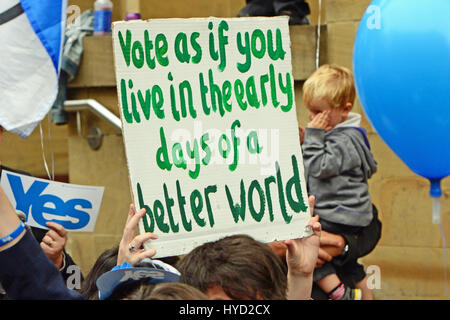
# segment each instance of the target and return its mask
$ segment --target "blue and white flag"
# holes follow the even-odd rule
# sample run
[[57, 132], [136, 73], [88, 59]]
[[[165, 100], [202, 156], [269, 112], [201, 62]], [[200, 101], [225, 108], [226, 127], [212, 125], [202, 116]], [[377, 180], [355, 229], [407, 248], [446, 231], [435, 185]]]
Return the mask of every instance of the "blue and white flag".
[[53, 104], [57, 95], [58, 87], [58, 81], [66, 17], [67, 0], [0, 0], [0, 7], [0, 125], [9, 131], [17, 134], [24, 138], [28, 137], [48, 112]]

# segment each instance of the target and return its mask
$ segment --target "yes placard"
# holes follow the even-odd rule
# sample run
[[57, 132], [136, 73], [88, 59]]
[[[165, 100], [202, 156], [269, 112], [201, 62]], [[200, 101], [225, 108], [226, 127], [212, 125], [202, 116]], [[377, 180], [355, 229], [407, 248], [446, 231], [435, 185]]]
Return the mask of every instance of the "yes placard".
[[58, 182], [33, 177], [2, 170], [1, 181], [1, 186], [15, 210], [23, 212], [27, 217], [27, 224], [31, 226], [46, 229], [46, 223], [52, 221], [62, 225], [67, 231], [88, 232], [93, 232], [103, 196], [104, 187], [85, 186]]
[[309, 235], [304, 229], [310, 218], [303, 168], [294, 95], [288, 22], [288, 17], [246, 18], [159, 19], [147, 21], [116, 22], [113, 26], [115, 64], [124, 140], [131, 184], [136, 208], [146, 208], [146, 214], [140, 224], [140, 232], [155, 232], [160, 237], [148, 245], [157, 249], [157, 257], [184, 254], [200, 244], [234, 234], [247, 234], [261, 241], [267, 241], [297, 238]]

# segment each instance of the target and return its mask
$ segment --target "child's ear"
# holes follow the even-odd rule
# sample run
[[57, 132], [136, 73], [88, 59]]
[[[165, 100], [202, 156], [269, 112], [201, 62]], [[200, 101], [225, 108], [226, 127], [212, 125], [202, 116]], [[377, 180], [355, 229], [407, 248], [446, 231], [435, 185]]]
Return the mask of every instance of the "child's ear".
[[346, 115], [351, 111], [353, 107], [353, 103], [349, 102], [348, 102], [344, 105], [343, 110]]
[[347, 102], [344, 107], [349, 113], [351, 111], [353, 107], [353, 103], [349, 102]]

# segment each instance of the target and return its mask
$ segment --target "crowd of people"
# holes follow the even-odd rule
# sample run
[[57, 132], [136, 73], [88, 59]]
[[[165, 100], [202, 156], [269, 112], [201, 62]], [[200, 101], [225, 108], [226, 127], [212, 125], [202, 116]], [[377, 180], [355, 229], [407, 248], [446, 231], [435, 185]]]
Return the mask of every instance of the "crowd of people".
[[311, 237], [264, 243], [244, 234], [230, 236], [200, 245], [183, 257], [169, 257], [158, 260], [152, 258], [156, 253], [155, 249], [144, 250], [143, 243], [157, 238], [157, 234], [149, 233], [134, 235], [138, 224], [146, 209], [137, 210], [131, 204], [120, 244], [102, 253], [84, 279], [80, 291], [69, 289], [64, 280], [64, 268], [74, 263], [64, 249], [67, 238], [64, 228], [54, 223], [48, 223], [49, 230], [36, 235], [20, 220], [2, 189], [0, 189], [0, 281], [4, 292], [3, 297], [10, 299], [83, 299], [136, 300], [140, 299], [159, 300], [175, 299], [192, 300], [215, 299], [248, 299], [252, 300], [319, 299], [347, 300], [372, 299], [364, 268], [357, 260], [374, 249], [381, 235], [381, 225], [376, 208], [371, 201], [367, 181], [377, 169], [364, 129], [360, 127], [361, 116], [351, 112], [356, 95], [352, 73], [348, 69], [333, 65], [323, 65], [304, 84], [304, 101], [309, 111], [309, 122], [306, 128], [299, 127], [308, 190], [311, 216], [308, 226], [313, 230]]

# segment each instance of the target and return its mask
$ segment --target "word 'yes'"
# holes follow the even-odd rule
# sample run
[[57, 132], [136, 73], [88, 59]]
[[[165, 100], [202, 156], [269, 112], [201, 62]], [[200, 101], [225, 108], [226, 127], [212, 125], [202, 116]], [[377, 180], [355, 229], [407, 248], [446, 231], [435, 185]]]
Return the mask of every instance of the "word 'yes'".
[[[49, 184], [48, 182], [39, 181], [35, 180], [25, 193], [21, 178], [15, 175], [7, 174], [8, 179], [13, 193], [16, 200], [16, 210], [20, 210], [26, 214], [28, 221], [28, 216], [30, 212], [30, 207], [33, 219], [40, 225], [45, 226], [47, 222], [52, 221], [57, 223], [69, 230], [76, 229], [80, 229], [86, 226], [90, 220], [90, 214], [75, 207], [79, 206], [84, 209], [92, 209], [92, 203], [85, 199], [76, 198], [64, 201], [56, 195], [46, 194], [42, 194]], [[43, 214], [49, 214], [60, 217], [62, 220], [56, 219], [47, 220]], [[52, 208], [48, 204], [54, 205]]]

